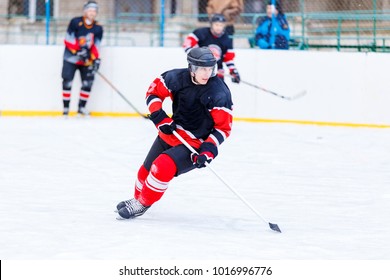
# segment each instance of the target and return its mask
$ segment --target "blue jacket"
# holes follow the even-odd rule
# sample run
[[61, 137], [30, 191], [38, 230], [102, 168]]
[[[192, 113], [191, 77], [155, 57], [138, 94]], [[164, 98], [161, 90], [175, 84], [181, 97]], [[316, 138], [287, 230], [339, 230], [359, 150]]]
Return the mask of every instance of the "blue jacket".
[[[285, 15], [279, 13], [275, 18], [274, 37], [271, 34], [272, 18], [265, 16], [260, 22], [255, 35], [255, 41], [259, 48], [264, 49], [289, 49], [289, 44], [288, 42], [290, 38], [290, 29], [287, 21]], [[275, 42], [272, 42], [273, 37]]]

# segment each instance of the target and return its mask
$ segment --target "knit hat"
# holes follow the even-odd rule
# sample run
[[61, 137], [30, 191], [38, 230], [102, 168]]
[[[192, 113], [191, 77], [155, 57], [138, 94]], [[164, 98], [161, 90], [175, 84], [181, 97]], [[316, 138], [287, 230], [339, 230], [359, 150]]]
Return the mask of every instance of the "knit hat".
[[96, 10], [97, 13], [99, 8], [97, 2], [93, 1], [88, 1], [88, 2], [84, 4], [83, 9], [84, 10], [90, 9], [91, 8]]

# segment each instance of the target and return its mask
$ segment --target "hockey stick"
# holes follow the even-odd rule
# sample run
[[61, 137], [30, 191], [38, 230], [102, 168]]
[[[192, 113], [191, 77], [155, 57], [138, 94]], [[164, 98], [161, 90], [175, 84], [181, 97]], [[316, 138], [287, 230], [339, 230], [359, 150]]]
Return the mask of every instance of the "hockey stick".
[[[227, 187], [247, 206], [259, 217], [265, 222], [267, 223], [272, 230], [282, 233], [278, 225], [268, 222], [251, 204], [243, 197], [231, 186], [208, 164], [206, 162], [206, 165], [213, 174]], [[193, 153], [198, 154], [194, 148], [183, 138], [175, 131], [173, 129], [173, 134], [177, 137], [179, 141], [183, 144]]]
[[114, 90], [117, 94], [121, 96], [121, 97], [126, 103], [132, 107], [134, 111], [142, 117], [146, 119], [148, 119], [148, 117], [140, 112], [123, 94], [106, 78], [103, 74], [98, 71], [96, 73]]
[[[255, 88], [271, 94], [280, 98], [282, 98], [290, 101], [293, 100], [297, 99], [305, 95], [306, 95], [307, 91], [305, 90], [302, 91], [292, 96], [287, 96], [279, 94], [275, 92], [269, 90], [260, 86], [253, 84], [242, 80], [239, 82]], [[232, 76], [227, 74], [224, 75], [231, 78], [232, 78]]]

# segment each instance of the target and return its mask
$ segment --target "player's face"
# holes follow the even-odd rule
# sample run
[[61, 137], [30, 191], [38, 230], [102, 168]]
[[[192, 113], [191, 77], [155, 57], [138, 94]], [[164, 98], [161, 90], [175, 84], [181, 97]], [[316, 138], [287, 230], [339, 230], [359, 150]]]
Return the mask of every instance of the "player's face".
[[200, 85], [205, 85], [208, 81], [211, 76], [214, 69], [214, 67], [197, 67], [196, 71], [194, 73], [194, 77], [197, 83], [202, 84]]
[[215, 22], [211, 24], [212, 33], [214, 33], [216, 35], [220, 35], [224, 32], [225, 24], [226, 23], [220, 22]]
[[97, 15], [97, 13], [96, 9], [92, 8], [90, 8], [85, 10], [84, 11], [84, 16], [91, 21], [94, 21]]
[[[272, 17], [273, 5], [267, 5], [266, 12], [268, 17]], [[277, 9], [275, 7], [275, 11], [274, 14], [277, 15], [278, 13]]]

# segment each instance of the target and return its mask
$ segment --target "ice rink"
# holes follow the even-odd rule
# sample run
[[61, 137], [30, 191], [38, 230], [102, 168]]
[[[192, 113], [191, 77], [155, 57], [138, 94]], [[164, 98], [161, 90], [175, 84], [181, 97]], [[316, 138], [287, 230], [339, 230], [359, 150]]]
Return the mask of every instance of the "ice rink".
[[207, 260], [228, 259], [311, 260], [390, 259], [390, 129], [234, 122], [232, 135], [220, 148], [220, 154], [212, 164], [213, 168], [268, 220], [279, 225], [282, 235], [271, 231], [266, 223], [256, 216], [207, 169], [197, 170], [174, 179], [164, 197], [143, 216], [131, 221], [116, 221], [114, 210], [118, 202], [131, 197], [136, 173], [156, 135], [155, 127], [146, 120], [135, 118], [92, 118], [88, 119], [36, 118], [3, 118], [0, 123], [0, 259], [165, 259], [200, 259]]

